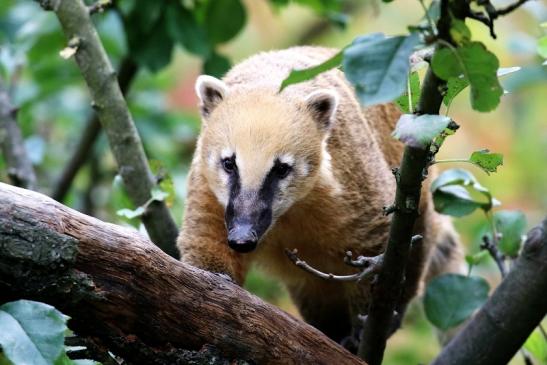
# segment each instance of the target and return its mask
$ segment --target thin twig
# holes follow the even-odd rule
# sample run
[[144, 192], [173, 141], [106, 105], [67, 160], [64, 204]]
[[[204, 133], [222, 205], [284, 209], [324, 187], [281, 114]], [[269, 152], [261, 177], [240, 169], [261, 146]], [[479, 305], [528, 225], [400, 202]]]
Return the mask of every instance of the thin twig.
[[499, 269], [500, 273], [503, 279], [507, 273], [507, 269], [505, 263], [505, 259], [503, 255], [499, 251], [496, 244], [493, 243], [489, 236], [482, 236], [483, 242], [480, 247], [482, 249], [486, 249], [494, 260]]
[[383, 262], [383, 254], [372, 257], [359, 256], [356, 261], [351, 259], [351, 252], [346, 253], [344, 260], [350, 266], [363, 268], [363, 270], [358, 273], [349, 275], [335, 275], [331, 273], [325, 273], [313, 267], [301, 259], [297, 255], [298, 251], [296, 249], [292, 250], [285, 249], [285, 252], [289, 259], [298, 267], [322, 279], [336, 281], [360, 281], [378, 272]]
[[104, 12], [105, 9], [109, 7], [113, 4], [112, 0], [98, 0], [93, 4], [88, 7], [89, 14], [92, 15], [96, 13], [100, 13]]

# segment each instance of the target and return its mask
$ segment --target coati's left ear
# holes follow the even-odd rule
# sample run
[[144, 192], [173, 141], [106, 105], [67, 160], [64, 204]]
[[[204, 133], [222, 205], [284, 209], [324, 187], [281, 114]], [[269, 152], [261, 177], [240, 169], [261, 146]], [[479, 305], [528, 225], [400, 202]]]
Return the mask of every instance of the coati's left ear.
[[321, 131], [327, 132], [334, 121], [334, 117], [338, 104], [338, 94], [334, 91], [327, 89], [322, 89], [311, 93], [306, 99], [306, 106], [311, 113]]
[[196, 93], [200, 101], [200, 110], [203, 117], [207, 117], [213, 110], [226, 96], [228, 92], [226, 84], [222, 81], [214, 77], [206, 75], [202, 75], [197, 78], [195, 86]]

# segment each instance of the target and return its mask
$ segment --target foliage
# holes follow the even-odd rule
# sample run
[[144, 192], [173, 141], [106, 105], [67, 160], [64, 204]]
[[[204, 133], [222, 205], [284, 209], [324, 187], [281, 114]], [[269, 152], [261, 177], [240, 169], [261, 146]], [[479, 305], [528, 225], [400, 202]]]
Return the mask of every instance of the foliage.
[[464, 321], [488, 299], [489, 284], [482, 277], [473, 277], [454, 274], [445, 274], [432, 280], [427, 287], [424, 298], [424, 306], [427, 317], [435, 326], [442, 330], [446, 330], [460, 324]]
[[68, 318], [51, 306], [47, 304], [25, 300], [6, 303], [0, 306], [0, 343], [4, 356], [15, 365], [34, 364], [38, 365], [61, 364], [72, 363], [64, 361], [64, 337], [67, 329], [66, 322]]

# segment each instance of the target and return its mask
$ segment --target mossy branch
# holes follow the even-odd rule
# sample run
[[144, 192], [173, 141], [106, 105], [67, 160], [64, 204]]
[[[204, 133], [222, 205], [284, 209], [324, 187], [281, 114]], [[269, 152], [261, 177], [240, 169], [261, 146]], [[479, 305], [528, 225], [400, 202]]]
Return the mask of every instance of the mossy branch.
[[[117, 76], [108, 58], [92, 22], [88, 9], [82, 0], [38, 0], [44, 9], [54, 11], [68, 40], [68, 46], [75, 51], [66, 54], [74, 53], [75, 60], [88, 87], [92, 98], [92, 104], [107, 135], [110, 147], [118, 165], [118, 169], [128, 194], [136, 206], [141, 206], [150, 199], [152, 189], [156, 184], [156, 179], [150, 168], [139, 136], [118, 83]], [[173, 257], [177, 257], [176, 241], [178, 230], [165, 203], [158, 201], [148, 205], [142, 220], [152, 241]]]

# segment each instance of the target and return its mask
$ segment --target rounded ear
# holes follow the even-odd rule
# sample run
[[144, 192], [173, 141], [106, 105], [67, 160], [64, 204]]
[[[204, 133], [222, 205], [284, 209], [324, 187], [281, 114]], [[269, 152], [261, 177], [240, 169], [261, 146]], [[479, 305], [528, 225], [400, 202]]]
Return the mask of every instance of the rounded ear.
[[200, 110], [203, 117], [207, 117], [213, 110], [227, 95], [227, 87], [224, 82], [214, 77], [206, 75], [202, 75], [197, 78], [195, 86], [196, 93], [200, 101]]
[[334, 117], [338, 104], [338, 95], [335, 91], [328, 89], [322, 89], [311, 93], [306, 99], [306, 106], [312, 115], [317, 124], [319, 129], [323, 131], [328, 131], [334, 121]]

